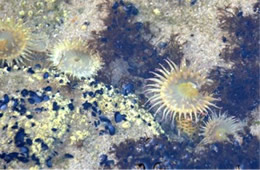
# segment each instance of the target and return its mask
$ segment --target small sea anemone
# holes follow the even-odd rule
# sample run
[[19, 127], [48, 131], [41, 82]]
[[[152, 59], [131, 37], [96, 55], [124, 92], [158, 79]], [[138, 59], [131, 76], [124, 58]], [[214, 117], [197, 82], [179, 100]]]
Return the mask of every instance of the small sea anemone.
[[209, 118], [207, 122], [205, 122], [205, 125], [201, 128], [202, 134], [204, 137], [202, 141], [200, 142], [203, 144], [208, 144], [216, 142], [219, 142], [230, 141], [229, 139], [229, 135], [234, 135], [232, 136], [236, 137], [238, 136], [238, 132], [243, 130], [243, 123], [238, 120], [233, 116], [229, 117], [224, 113], [223, 114], [219, 113], [218, 115], [215, 113], [213, 113], [211, 117], [210, 115]]
[[145, 92], [149, 98], [148, 101], [152, 104], [151, 108], [158, 106], [156, 114], [162, 110], [162, 118], [164, 119], [170, 115], [173, 123], [175, 117], [180, 120], [189, 118], [197, 121], [199, 113], [206, 114], [211, 106], [218, 107], [212, 102], [218, 99], [213, 97], [213, 95], [206, 92], [202, 90], [202, 86], [211, 81], [204, 76], [197, 72], [186, 66], [186, 60], [182, 60], [180, 67], [176, 66], [176, 64], [168, 59], [164, 61], [166, 61], [170, 69], [166, 69], [163, 65], [160, 64], [161, 68], [155, 70], [159, 73], [154, 72], [150, 72], [156, 77], [148, 79], [151, 83], [146, 86], [148, 87]]
[[53, 63], [53, 65], [57, 67], [60, 70], [68, 74], [78, 78], [87, 77], [92, 77], [96, 75], [98, 71], [102, 68], [103, 63], [102, 59], [99, 55], [89, 48], [89, 45], [80, 38], [75, 38], [71, 40], [68, 39], [63, 41], [61, 41], [54, 46], [50, 59]]
[[0, 64], [6, 63], [9, 65], [13, 65], [11, 64], [16, 63], [18, 66], [21, 62], [22, 64], [24, 60], [29, 58], [34, 45], [33, 46], [33, 41], [32, 34], [30, 29], [25, 27], [25, 25], [20, 22], [17, 22], [15, 19], [11, 18], [7, 18], [9, 19], [4, 19], [0, 20]]

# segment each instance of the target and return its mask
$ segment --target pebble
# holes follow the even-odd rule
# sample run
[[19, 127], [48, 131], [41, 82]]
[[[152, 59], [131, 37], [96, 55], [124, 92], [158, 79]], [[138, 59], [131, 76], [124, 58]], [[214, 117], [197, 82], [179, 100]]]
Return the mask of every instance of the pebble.
[[92, 104], [86, 101], [86, 102], [82, 104], [84, 110], [88, 110], [88, 107], [89, 109], [92, 105]]
[[42, 141], [41, 146], [42, 150], [44, 151], [49, 149], [48, 145], [43, 142]]
[[108, 129], [110, 135], [113, 136], [114, 135], [116, 130], [114, 126], [111, 124], [107, 124], [106, 127], [106, 129]]
[[29, 94], [28, 90], [27, 89], [23, 89], [21, 92], [22, 96], [25, 97]]
[[48, 101], [50, 99], [49, 96], [43, 95], [42, 99], [43, 97], [43, 101]]
[[25, 154], [26, 157], [29, 157], [29, 151], [28, 147], [24, 146], [22, 147], [20, 147], [20, 152], [24, 154]]
[[20, 128], [16, 134], [14, 138], [15, 142], [15, 145], [18, 147], [22, 147], [24, 144], [24, 139], [26, 134], [25, 133], [24, 129], [22, 128]]
[[43, 75], [43, 78], [46, 79], [49, 77], [49, 73], [47, 72], [46, 71]]
[[32, 119], [33, 117], [33, 115], [27, 115], [25, 116], [29, 119]]
[[100, 157], [100, 165], [103, 165], [107, 160], [108, 156], [104, 154], [103, 153]]
[[66, 153], [65, 155], [64, 153], [64, 158], [70, 159], [74, 158], [74, 156], [70, 154]]
[[69, 109], [72, 111], [74, 110], [74, 106], [71, 102], [70, 104], [68, 104]]
[[30, 146], [31, 144], [32, 146], [32, 140], [28, 138], [27, 140], [26, 138], [26, 144]]
[[95, 91], [95, 94], [99, 94], [102, 95], [103, 93], [103, 89], [102, 88], [100, 89]]
[[195, 5], [197, 1], [198, 0], [191, 0], [190, 3], [191, 6]]
[[47, 167], [51, 168], [52, 166], [52, 158], [50, 157], [46, 160], [45, 164], [46, 162]]
[[99, 116], [100, 121], [107, 122], [107, 123], [111, 123], [111, 122], [106, 116], [100, 115], [102, 116]]
[[60, 107], [57, 103], [58, 102], [53, 102], [53, 109], [54, 111], [58, 111]]
[[29, 162], [29, 159], [23, 156], [18, 156], [17, 159], [22, 162], [25, 163]]
[[7, 154], [4, 159], [7, 163], [8, 163], [16, 158], [17, 158], [18, 154], [18, 152], [13, 152], [8, 154]]
[[114, 8], [114, 10], [118, 8], [119, 7], [119, 3], [117, 2], [115, 2], [112, 7], [113, 10]]
[[94, 121], [94, 126], [96, 127], [100, 125], [100, 121]]
[[7, 67], [7, 71], [11, 72], [10, 71], [13, 69], [11, 67]]
[[126, 120], [125, 116], [126, 118], [126, 116], [121, 114], [120, 112], [115, 112], [114, 117], [116, 123], [118, 123], [122, 121], [122, 120]]
[[7, 108], [7, 104], [2, 104], [0, 101], [0, 110], [6, 110]]
[[109, 169], [111, 165], [114, 165], [114, 161], [112, 160], [108, 160], [108, 156], [106, 154], [102, 154], [100, 157], [100, 166], [105, 166], [103, 167], [107, 168], [109, 167]]
[[4, 100], [0, 100], [0, 110], [4, 110], [7, 109], [7, 105], [10, 100], [8, 95], [6, 94], [4, 94], [3, 99]]
[[94, 117], [96, 117], [96, 113], [95, 112], [91, 112], [91, 115]]
[[35, 155], [34, 153], [31, 157], [32, 160], [36, 162], [37, 165], [41, 165], [40, 164], [39, 158], [35, 156]]
[[92, 109], [95, 113], [96, 112], [99, 110], [97, 108], [93, 106]]
[[87, 94], [91, 97], [95, 97], [95, 93], [94, 92], [90, 92]]
[[36, 72], [31, 68], [29, 68], [27, 72], [31, 74], [34, 74]]
[[129, 4], [123, 7], [123, 8], [128, 15], [130, 16], [131, 15], [135, 15], [133, 16], [138, 15], [139, 12], [137, 8], [132, 4]]
[[42, 107], [40, 108], [35, 108], [35, 111], [38, 112], [42, 112], [44, 108]]
[[52, 91], [52, 87], [50, 86], [48, 86], [43, 89], [46, 91]]
[[28, 100], [31, 104], [38, 103], [42, 102], [43, 101], [41, 96], [39, 96], [36, 92], [32, 91], [27, 92], [29, 93], [30, 97]]
[[6, 94], [4, 94], [3, 101], [6, 105], [10, 100], [8, 95]]

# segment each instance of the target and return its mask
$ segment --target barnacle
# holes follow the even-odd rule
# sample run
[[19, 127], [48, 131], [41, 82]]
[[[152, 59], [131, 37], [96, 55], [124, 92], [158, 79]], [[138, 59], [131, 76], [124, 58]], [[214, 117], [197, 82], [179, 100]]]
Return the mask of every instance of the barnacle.
[[238, 132], [243, 130], [243, 123], [242, 123], [233, 116], [229, 117], [224, 112], [223, 114], [219, 113], [218, 115], [215, 113], [213, 113], [210, 117], [209, 115], [209, 119], [201, 129], [202, 133], [202, 137], [203, 135], [204, 137], [201, 143], [203, 144], [207, 144], [216, 142], [220, 142], [229, 141], [228, 135], [238, 136], [237, 135]]
[[213, 102], [218, 99], [213, 97], [213, 95], [206, 92], [201, 89], [203, 85], [210, 82], [206, 77], [186, 66], [186, 62], [184, 59], [181, 63], [180, 67], [176, 66], [176, 64], [168, 59], [164, 61], [166, 61], [170, 69], [166, 69], [163, 65], [160, 64], [161, 68], [155, 70], [158, 72], [150, 72], [156, 76], [152, 78], [147, 79], [153, 83], [146, 84], [148, 88], [145, 91], [145, 92], [149, 98], [148, 102], [150, 102], [152, 106], [151, 107], [159, 106], [157, 109], [156, 114], [162, 110], [162, 118], [164, 119], [170, 115], [173, 123], [175, 118], [180, 120], [181, 119], [193, 119], [197, 120], [199, 113], [207, 113], [211, 106], [217, 107]]
[[25, 59], [29, 59], [31, 52], [33, 48], [33, 41], [32, 34], [29, 28], [27, 28], [21, 23], [12, 18], [6, 18], [8, 19], [4, 19], [0, 20], [0, 64], [7, 63], [8, 65], [12, 65], [14, 63], [18, 64], [18, 66], [21, 62], [22, 64]]
[[102, 59], [99, 55], [89, 48], [89, 44], [85, 42], [80, 38], [75, 38], [71, 40], [68, 39], [61, 41], [54, 46], [50, 59], [53, 63], [53, 65], [57, 67], [60, 70], [68, 74], [78, 78], [87, 77], [92, 77], [96, 75], [98, 71], [102, 68], [103, 63]]

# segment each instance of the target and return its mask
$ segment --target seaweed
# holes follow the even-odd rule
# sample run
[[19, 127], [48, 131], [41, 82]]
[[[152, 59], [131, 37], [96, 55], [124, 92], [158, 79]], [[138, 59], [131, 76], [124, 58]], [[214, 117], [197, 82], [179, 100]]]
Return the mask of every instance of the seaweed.
[[[255, 109], [259, 104], [259, 54], [259, 14], [255, 13], [254, 15], [247, 16], [243, 16], [243, 11], [237, 9], [231, 16], [226, 14], [231, 14], [225, 9], [220, 9], [221, 14], [224, 14], [220, 18], [221, 23], [220, 27], [225, 31], [229, 33], [229, 37], [224, 39], [229, 43], [223, 51], [221, 56], [225, 61], [234, 63], [232, 69], [228, 70], [218, 67], [216, 69], [212, 70], [209, 77], [214, 80], [216, 88], [215, 93], [220, 96], [221, 100], [216, 104], [231, 115], [239, 117], [241, 119], [245, 118], [249, 112]], [[260, 9], [255, 6], [254, 8], [255, 10]], [[235, 47], [231, 50], [230, 47]]]
[[235, 168], [250, 169], [259, 169], [260, 165], [258, 157], [260, 153], [259, 145], [258, 140], [257, 138], [249, 134], [249, 132], [247, 129], [247, 135], [244, 136], [242, 145], [239, 145], [237, 141], [233, 140], [233, 142], [231, 143], [216, 143], [209, 145], [206, 146], [206, 150], [195, 155], [195, 156], [198, 161], [194, 163], [193, 168], [204, 168], [217, 169], [215, 168], [222, 169], [231, 169]]
[[[103, 59], [105, 64], [103, 68], [99, 73], [97, 79], [106, 83], [121, 87], [130, 83], [135, 87], [141, 87], [143, 82], [139, 79], [147, 78], [151, 76], [149, 72], [158, 66], [158, 63], [162, 63], [167, 56], [168, 55], [159, 55], [157, 47], [152, 44], [151, 40], [154, 36], [150, 28], [150, 22], [142, 22], [136, 21], [136, 16], [140, 13], [133, 3], [121, 1], [115, 1], [113, 4], [109, 3], [107, 4], [108, 8], [108, 16], [103, 19], [104, 24], [107, 28], [103, 30], [98, 32], [93, 32], [94, 40], [91, 40], [90, 44], [98, 51]], [[111, 80], [114, 73], [112, 71], [116, 69], [120, 72], [120, 68], [115, 68], [114, 67], [127, 67], [123, 69], [128, 73], [119, 76], [118, 81], [116, 84]], [[117, 60], [122, 62], [120, 63], [126, 63], [125, 65], [119, 64], [115, 66], [110, 64]]]
[[124, 142], [119, 144], [118, 146], [114, 145], [111, 153], [116, 155], [117, 161], [116, 166], [121, 169], [136, 169], [140, 168], [145, 169], [151, 169], [160, 168], [164, 169], [177, 168], [179, 167], [180, 159], [181, 149], [184, 148], [180, 146], [188, 145], [185, 143], [181, 144], [176, 142], [170, 143], [164, 135], [160, 137], [149, 138], [143, 137], [136, 141], [132, 140], [133, 139], [128, 139]]
[[122, 143], [118, 145], [114, 145], [112, 150], [111, 150], [110, 154], [114, 154], [117, 160], [116, 166], [119, 168], [128, 169], [132, 168], [153, 169], [175, 169], [173, 168], [182, 169], [191, 169], [195, 168], [199, 169], [203, 168], [204, 169], [232, 169], [237, 167], [246, 168], [250, 168], [255, 169], [259, 168], [259, 161], [258, 156], [260, 153], [258, 146], [258, 142], [257, 138], [250, 135], [246, 135], [248, 136], [244, 136], [244, 141], [242, 145], [240, 145], [236, 142], [232, 143], [215, 143], [210, 145], [206, 145], [204, 150], [199, 152], [195, 152], [194, 147], [194, 143], [186, 141], [182, 142], [173, 141], [169, 142], [165, 136], [156, 137], [152, 138], [141, 138], [136, 141], [129, 139]]

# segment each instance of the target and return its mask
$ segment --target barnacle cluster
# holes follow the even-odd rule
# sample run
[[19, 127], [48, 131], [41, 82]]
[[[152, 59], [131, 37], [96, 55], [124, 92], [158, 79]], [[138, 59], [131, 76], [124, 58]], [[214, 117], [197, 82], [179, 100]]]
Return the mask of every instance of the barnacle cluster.
[[[0, 158], [7, 163], [10, 163], [10, 167], [15, 166], [15, 162], [27, 163], [31, 161], [38, 166], [46, 164], [49, 166], [47, 162], [50, 162], [55, 155], [55, 148], [61, 146], [63, 140], [66, 134], [68, 134], [69, 124], [72, 115], [69, 107], [70, 101], [62, 96], [57, 91], [53, 91], [52, 86], [43, 86], [52, 82], [55, 84], [59, 83], [60, 78], [54, 78], [54, 75], [46, 70], [40, 71], [32, 70], [32, 68], [25, 68], [22, 70], [14, 70], [13, 73], [21, 73], [26, 79], [20, 80], [28, 82], [22, 84], [30, 84], [35, 85], [39, 83], [39, 80], [43, 80], [47, 73], [49, 81], [45, 83], [41, 83], [43, 87], [39, 86], [37, 87], [41, 89], [34, 88], [38, 86], [17, 87], [14, 90], [12, 87], [8, 88], [8, 87], [2, 88], [5, 90], [3, 98], [0, 103], [1, 108], [0, 121], [1, 136], [0, 141], [1, 149]], [[5, 80], [5, 76], [13, 75], [8, 71], [2, 69], [0, 70], [1, 80]], [[29, 78], [31, 74], [35, 75]]]
[[[55, 161], [55, 167], [60, 166], [59, 161], [63, 161], [64, 156], [71, 158], [72, 154], [83, 162], [93, 162], [85, 166], [90, 167], [97, 167], [93, 158], [98, 156], [101, 152], [104, 152], [110, 148], [99, 141], [108, 140], [112, 143], [117, 143], [124, 140], [123, 136], [127, 133], [133, 137], [140, 137], [144, 135], [157, 135], [164, 132], [160, 128], [159, 124], [153, 120], [153, 116], [143, 109], [139, 107], [136, 102], [137, 98], [132, 94], [126, 98], [122, 95], [117, 93], [113, 87], [107, 86], [97, 82], [93, 79], [89, 79], [83, 80], [74, 91], [69, 93], [70, 83], [65, 75], [48, 69], [41, 69], [39, 65], [32, 68], [14, 67], [10, 70], [8, 66], [0, 70], [0, 83], [2, 91], [0, 91], [0, 117], [1, 139], [0, 166], [17, 167], [28, 167], [25, 163], [31, 166], [44, 167], [52, 167]], [[74, 149], [69, 150], [74, 147], [79, 147], [83, 145], [89, 145], [87, 153], [92, 153], [90, 157], [85, 158]], [[64, 147], [63, 151], [58, 151], [60, 147]], [[100, 144], [99, 149], [95, 147]]]

